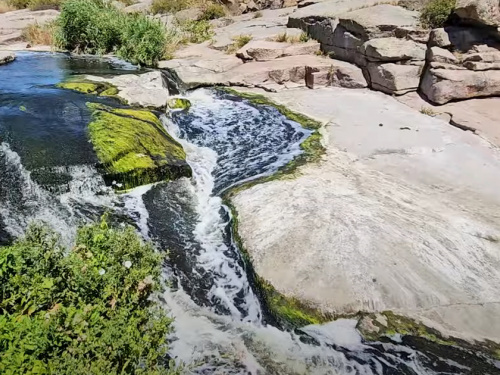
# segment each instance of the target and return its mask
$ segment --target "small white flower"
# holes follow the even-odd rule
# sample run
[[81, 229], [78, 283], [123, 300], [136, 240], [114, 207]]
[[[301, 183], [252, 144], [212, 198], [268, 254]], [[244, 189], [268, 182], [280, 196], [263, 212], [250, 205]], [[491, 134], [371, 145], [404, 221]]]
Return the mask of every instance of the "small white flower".
[[103, 275], [107, 272], [103, 269], [100, 269], [99, 271], [99, 275]]
[[128, 270], [132, 265], [132, 262], [130, 261], [126, 261], [125, 260], [124, 265]]

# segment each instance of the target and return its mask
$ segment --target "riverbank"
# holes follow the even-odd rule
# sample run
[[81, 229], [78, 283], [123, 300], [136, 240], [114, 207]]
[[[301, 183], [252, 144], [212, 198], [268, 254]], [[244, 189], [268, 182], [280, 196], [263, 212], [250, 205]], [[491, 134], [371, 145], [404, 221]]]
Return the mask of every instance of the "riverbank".
[[257, 273], [287, 296], [297, 298], [326, 313], [335, 314], [390, 310], [420, 320], [446, 334], [476, 340], [500, 341], [500, 334], [494, 323], [500, 311], [496, 290], [500, 282], [498, 249], [500, 236], [499, 197], [496, 187], [499, 183], [500, 155], [497, 149], [473, 134], [450, 127], [443, 121], [421, 114], [384, 95], [367, 91], [352, 91], [332, 88], [319, 90], [295, 89], [280, 93], [261, 93], [278, 103], [324, 122], [326, 132], [326, 154], [320, 163], [302, 166], [298, 178], [272, 181], [238, 193], [233, 199], [239, 218], [239, 232]]

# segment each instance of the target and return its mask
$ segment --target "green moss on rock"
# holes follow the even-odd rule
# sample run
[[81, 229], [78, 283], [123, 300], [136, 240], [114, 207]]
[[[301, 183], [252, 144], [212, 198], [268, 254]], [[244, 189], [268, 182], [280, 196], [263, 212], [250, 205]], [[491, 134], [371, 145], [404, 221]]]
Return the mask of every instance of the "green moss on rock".
[[184, 98], [170, 98], [167, 102], [167, 107], [170, 109], [177, 109], [185, 111], [186, 111], [190, 110], [191, 104], [189, 100]]
[[96, 82], [88, 80], [83, 79], [75, 80], [70, 80], [56, 84], [56, 87], [69, 90], [80, 92], [86, 94], [90, 94], [109, 97], [116, 97], [117, 99], [118, 89], [114, 86], [105, 82]]
[[186, 155], [181, 145], [172, 138], [164, 129], [158, 118], [148, 110], [124, 109], [117, 109], [95, 103], [86, 103], [92, 113], [92, 121], [88, 127], [91, 140], [101, 164], [105, 181], [109, 184], [116, 182], [115, 186], [123, 190], [150, 183], [166, 180], [171, 180], [183, 177], [190, 177], [192, 172], [185, 160]]

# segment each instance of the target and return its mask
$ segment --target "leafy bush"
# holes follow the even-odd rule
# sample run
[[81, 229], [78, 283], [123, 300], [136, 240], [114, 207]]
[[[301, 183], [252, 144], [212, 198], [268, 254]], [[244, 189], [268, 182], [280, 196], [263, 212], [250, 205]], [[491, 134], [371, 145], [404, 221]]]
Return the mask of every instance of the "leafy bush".
[[59, 20], [59, 31], [57, 35], [57, 43], [61, 48], [73, 51], [95, 54], [101, 54], [115, 52], [121, 57], [134, 63], [144, 65], [155, 65], [163, 57], [165, 41], [165, 32], [160, 21], [151, 20], [141, 14], [124, 14], [111, 5], [98, 0], [91, 1], [85, 0], [69, 0], [64, 2]]
[[158, 61], [163, 57], [166, 41], [165, 30], [162, 24], [158, 21], [150, 19], [140, 14], [132, 14], [128, 16], [121, 33], [121, 45], [117, 51], [117, 55], [126, 60], [130, 61], [135, 64], [141, 64], [151, 66], [156, 65]]
[[428, 2], [422, 11], [420, 16], [420, 20], [423, 26], [430, 28], [437, 28], [442, 27], [449, 17], [455, 8], [456, 4], [456, 0], [432, 0]]
[[223, 17], [227, 14], [226, 13], [224, 6], [220, 4], [216, 3], [211, 3], [205, 7], [201, 15], [198, 19], [199, 20], [207, 20], [207, 21]]
[[0, 248], [0, 347], [0, 373], [7, 375], [21, 374], [66, 374], [70, 375], [125, 374], [174, 374], [163, 363], [166, 350], [165, 341], [171, 322], [163, 310], [151, 300], [152, 294], [160, 288], [160, 276], [161, 258], [150, 245], [142, 243], [132, 228], [110, 229], [104, 219], [100, 224], [88, 225], [79, 229], [75, 247], [69, 251], [58, 244], [58, 237], [44, 226], [31, 226], [24, 238], [9, 247]]
[[151, 13], [155, 14], [164, 13], [174, 13], [184, 9], [187, 9], [190, 5], [188, 0], [153, 0], [151, 7]]

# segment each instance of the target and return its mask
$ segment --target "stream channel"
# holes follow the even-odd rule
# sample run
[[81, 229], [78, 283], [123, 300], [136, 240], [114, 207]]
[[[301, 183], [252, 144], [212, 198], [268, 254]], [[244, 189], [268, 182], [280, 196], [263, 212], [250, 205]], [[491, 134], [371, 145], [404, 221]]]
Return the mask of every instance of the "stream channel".
[[146, 240], [151, 240], [160, 251], [170, 251], [163, 273], [170, 286], [160, 299], [175, 318], [174, 331], [171, 335], [169, 355], [184, 366], [187, 374], [460, 374], [479, 373], [453, 359], [411, 346], [396, 337], [393, 341], [365, 343], [355, 329], [356, 321], [344, 319], [322, 325], [313, 325], [291, 332], [276, 328], [257, 292], [231, 234], [229, 209], [222, 203], [221, 194], [228, 189], [249, 180], [274, 173], [301, 152], [300, 144], [310, 133], [269, 106], [258, 106], [233, 95], [212, 89], [200, 89], [188, 94], [192, 106], [189, 112], [158, 113], [167, 130], [184, 146], [194, 177], [137, 188], [126, 194], [117, 194], [106, 185], [95, 167], [97, 160], [86, 131], [91, 116], [85, 104], [89, 101], [115, 106], [121, 105], [114, 99], [98, 97], [60, 89], [54, 85], [76, 74], [109, 75], [137, 73], [136, 68], [120, 61], [46, 53], [18, 53], [17, 61], [0, 68], [0, 245], [9, 243], [22, 234], [31, 221], [44, 221], [61, 234], [63, 241], [70, 245], [79, 224], [97, 219], [108, 211], [114, 222], [134, 225]]

